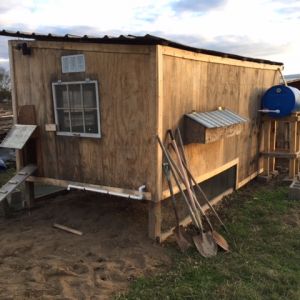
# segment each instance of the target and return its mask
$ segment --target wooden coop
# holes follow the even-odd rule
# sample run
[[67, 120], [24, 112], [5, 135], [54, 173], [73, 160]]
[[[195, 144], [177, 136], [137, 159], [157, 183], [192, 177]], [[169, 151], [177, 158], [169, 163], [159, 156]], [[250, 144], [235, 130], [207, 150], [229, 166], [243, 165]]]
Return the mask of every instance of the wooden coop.
[[[149, 237], [162, 241], [170, 233], [161, 231], [161, 201], [170, 196], [162, 171], [163, 156], [156, 139], [157, 134], [163, 140], [167, 130], [179, 127], [184, 135], [185, 147], [189, 164], [197, 182], [206, 182], [208, 189], [219, 191], [211, 197], [212, 204], [218, 202], [223, 196], [244, 185], [263, 171], [259, 155], [261, 135], [259, 113], [261, 97], [266, 89], [278, 83], [280, 79], [278, 69], [284, 66], [280, 63], [194, 48], [149, 35], [141, 37], [129, 36], [95, 38], [89, 37], [42, 35], [2, 31], [0, 34], [30, 39], [9, 41], [10, 61], [13, 95], [14, 124], [33, 125], [37, 127], [23, 148], [18, 150], [17, 163], [19, 169], [29, 164], [37, 165], [35, 173], [26, 179], [27, 193], [31, 199], [33, 183], [42, 183], [70, 188], [91, 190], [138, 200], [147, 200], [149, 204]], [[208, 118], [222, 119], [221, 112], [232, 113], [232, 119], [239, 118], [244, 122], [207, 126], [203, 113], [208, 113]]]

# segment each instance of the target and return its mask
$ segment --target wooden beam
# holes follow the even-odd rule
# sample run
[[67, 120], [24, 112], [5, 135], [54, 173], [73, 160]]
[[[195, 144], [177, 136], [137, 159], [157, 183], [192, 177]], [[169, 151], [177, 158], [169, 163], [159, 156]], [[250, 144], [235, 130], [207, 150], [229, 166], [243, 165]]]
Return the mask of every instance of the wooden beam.
[[[270, 144], [270, 151], [275, 151], [276, 147], [276, 136], [277, 126], [277, 122], [276, 120], [272, 120], [271, 123]], [[270, 172], [273, 172], [275, 169], [275, 157], [274, 157], [269, 160], [269, 166]]]
[[300, 151], [293, 153], [283, 152], [275, 151], [273, 152], [262, 152], [261, 155], [265, 157], [272, 158], [282, 158], [295, 159], [300, 157]]
[[[290, 131], [289, 137], [290, 141], [290, 153], [295, 153], [297, 150], [297, 122], [290, 122], [289, 126], [291, 127], [289, 129]], [[296, 173], [296, 162], [295, 158], [291, 158], [289, 164], [289, 178], [291, 179], [295, 177]]]
[[[264, 152], [270, 152], [270, 145], [271, 127], [271, 121], [264, 121], [263, 124], [262, 129], [263, 127], [263, 138]], [[270, 172], [269, 166], [269, 157], [264, 157], [263, 162], [264, 175], [267, 176], [269, 176]]]
[[[300, 121], [300, 113], [294, 113], [289, 116], [279, 118], [278, 121], [283, 122], [295, 122]], [[265, 114], [262, 116], [262, 120], [265, 121], [270, 121], [274, 120], [274, 118], [269, 116], [270, 115]]]
[[[13, 123], [16, 124], [18, 123], [18, 99], [16, 84], [17, 86], [15, 69], [14, 53], [13, 55], [14, 44], [12, 41], [8, 41], [9, 47], [9, 57], [10, 71], [10, 75], [11, 81], [10, 79], [11, 89], [12, 102], [13, 116]], [[20, 150], [16, 150], [16, 169], [17, 171], [21, 169], [23, 165], [23, 161], [22, 154]]]
[[244, 179], [237, 184], [237, 189], [241, 188], [243, 186], [256, 177], [263, 172], [263, 168], [259, 169], [258, 171], [256, 171], [249, 176]]
[[141, 193], [135, 190], [129, 189], [125, 189], [121, 188], [113, 187], [98, 185], [84, 183], [71, 181], [42, 177], [31, 176], [29, 177], [28, 177], [27, 181], [49, 185], [58, 186], [66, 188], [70, 185], [87, 187], [97, 189], [105, 190], [112, 193], [121, 193], [128, 194], [134, 196], [138, 196], [143, 195], [143, 200], [151, 200], [151, 193], [147, 192], [143, 192]]
[[[83, 43], [73, 42], [75, 43], [69, 42], [45, 41], [26, 41], [29, 47], [35, 49], [46, 49], [78, 51], [90, 52], [115, 53], [130, 54], [134, 54], [149, 55], [151, 46], [147, 45], [125, 45], [117, 44], [115, 45], [111, 44]], [[18, 40], [11, 40], [10, 43], [15, 46], [21, 42]]]
[[32, 182], [25, 182], [25, 197], [26, 207], [29, 209], [33, 208], [35, 204], [34, 189], [34, 183]]
[[259, 69], [277, 70], [283, 68], [283, 66], [267, 64], [265, 63], [252, 62], [248, 61], [243, 61], [238, 59], [219, 57], [221, 56], [215, 56], [207, 54], [198, 53], [186, 50], [178, 49], [171, 47], [167, 46], [163, 46], [163, 55], [175, 57], [192, 60], [212, 63], [243, 67]]
[[[200, 183], [210, 178], [215, 176], [228, 169], [236, 165], [238, 165], [239, 161], [239, 159], [237, 158], [207, 173], [197, 177], [195, 179], [197, 183]], [[163, 200], [169, 197], [170, 197], [170, 192], [169, 190], [165, 190], [162, 194], [162, 198]], [[179, 189], [176, 185], [174, 188], [173, 186], [174, 192], [175, 194], [179, 192]], [[181, 184], [182, 189], [185, 190], [185, 188], [184, 184]]]
[[156, 46], [151, 53], [151, 57], [150, 61], [153, 68], [154, 86], [155, 93], [156, 113], [155, 136], [153, 136], [155, 145], [156, 153], [156, 161], [152, 164], [155, 169], [155, 185], [154, 190], [153, 203], [150, 203], [149, 208], [148, 215], [149, 213], [148, 222], [148, 234], [150, 238], [155, 240], [159, 240], [161, 233], [161, 208], [162, 180], [162, 152], [156, 139], [156, 133], [162, 140], [163, 138], [163, 82], [163, 65], [162, 46]]

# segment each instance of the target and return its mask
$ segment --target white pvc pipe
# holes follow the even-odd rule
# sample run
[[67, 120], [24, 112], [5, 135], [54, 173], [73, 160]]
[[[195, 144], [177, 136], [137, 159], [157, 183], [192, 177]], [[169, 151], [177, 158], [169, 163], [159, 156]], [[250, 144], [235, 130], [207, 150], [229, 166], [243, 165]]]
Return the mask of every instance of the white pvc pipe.
[[262, 109], [257, 111], [260, 111], [258, 112], [267, 113], [275, 113], [279, 114], [280, 112], [280, 110], [278, 109], [274, 110], [266, 109]]
[[140, 195], [131, 195], [127, 193], [117, 192], [100, 189], [95, 188], [87, 187], [76, 185], [69, 184], [67, 188], [67, 190], [76, 189], [86, 191], [96, 192], [99, 193], [104, 194], [121, 197], [128, 198], [128, 199], [143, 200], [144, 197], [142, 193], [143, 193], [143, 191], [146, 187], [147, 186], [143, 185], [138, 188], [138, 193], [139, 191]]

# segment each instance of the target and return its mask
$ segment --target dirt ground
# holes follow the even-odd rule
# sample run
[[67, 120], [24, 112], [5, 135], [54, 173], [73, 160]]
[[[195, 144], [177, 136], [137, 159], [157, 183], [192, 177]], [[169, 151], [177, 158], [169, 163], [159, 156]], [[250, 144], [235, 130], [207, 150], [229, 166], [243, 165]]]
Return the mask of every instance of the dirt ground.
[[[91, 194], [79, 191], [38, 202], [36, 209], [32, 210], [30, 214], [18, 213], [9, 219], [0, 218], [0, 299], [108, 299], [125, 290], [131, 281], [140, 276], [152, 274], [169, 266], [171, 262], [166, 249], [152, 242], [147, 236], [147, 205], [132, 200], [109, 198], [96, 194]], [[82, 236], [74, 235], [52, 227], [53, 223], [57, 223], [71, 227], [83, 232]]]

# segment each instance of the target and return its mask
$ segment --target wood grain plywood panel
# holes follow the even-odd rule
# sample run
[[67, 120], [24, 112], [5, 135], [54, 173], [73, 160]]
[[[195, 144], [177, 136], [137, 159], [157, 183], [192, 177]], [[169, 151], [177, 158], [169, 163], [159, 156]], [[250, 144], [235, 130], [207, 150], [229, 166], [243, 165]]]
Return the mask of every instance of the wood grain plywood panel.
[[[153, 75], [150, 71], [149, 47], [132, 47], [130, 52], [130, 47], [121, 47], [125, 52], [117, 51], [118, 47], [109, 47], [108, 52], [96, 52], [95, 45], [90, 48], [84, 47], [84, 51], [67, 47], [63, 49], [48, 49], [56, 43], [44, 43], [38, 42], [39, 47], [34, 48], [31, 56], [22, 56], [18, 50], [14, 55], [14, 59], [19, 68], [17, 76], [19, 81], [25, 83], [17, 85], [17, 93], [23, 96], [17, 98], [19, 105], [30, 104], [36, 105], [38, 125], [42, 125], [41, 130], [42, 151], [44, 156], [42, 176], [79, 181], [134, 189], [147, 182], [154, 191], [154, 180], [152, 174], [154, 169], [152, 165], [155, 160], [155, 151], [150, 150], [156, 147], [155, 133], [156, 115], [155, 94], [150, 84], [153, 80]], [[51, 83], [58, 80], [67, 81], [85, 80], [87, 77], [99, 82], [100, 111], [102, 139], [57, 136], [54, 132], [46, 132], [44, 124], [54, 123], [53, 106]], [[68, 55], [84, 53], [86, 61], [86, 72], [75, 74], [61, 74], [60, 59], [62, 55]], [[116, 49], [115, 54], [112, 49]]]

